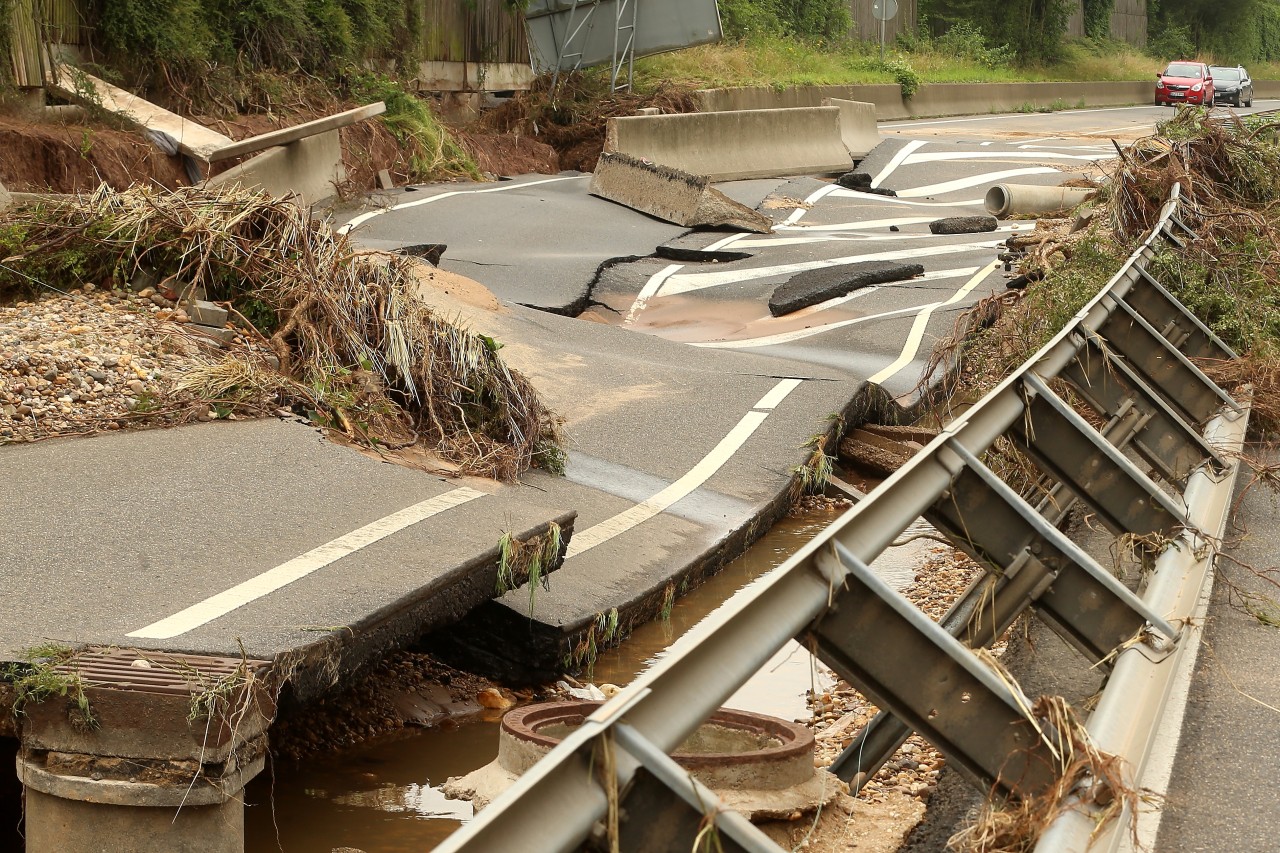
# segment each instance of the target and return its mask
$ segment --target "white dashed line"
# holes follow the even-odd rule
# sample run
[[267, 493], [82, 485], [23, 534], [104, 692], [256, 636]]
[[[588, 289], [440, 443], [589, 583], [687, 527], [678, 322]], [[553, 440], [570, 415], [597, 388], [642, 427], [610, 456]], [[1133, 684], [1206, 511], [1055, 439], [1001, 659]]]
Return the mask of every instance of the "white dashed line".
[[979, 242], [914, 248], [849, 256], [836, 258], [720, 272], [682, 274], [670, 277], [663, 288], [663, 295], [672, 295], [769, 277], [786, 275], [814, 269], [847, 265], [863, 261], [896, 260], [960, 253], [995, 247], [1000, 241]]
[[591, 177], [589, 175], [568, 176], [548, 178], [537, 181], [505, 183], [499, 186], [479, 189], [449, 191], [380, 209], [369, 211], [355, 217], [338, 229], [338, 233], [348, 233], [355, 228], [376, 217], [388, 213], [412, 208], [432, 203], [456, 196], [482, 194], [510, 191], [545, 184]]
[[922, 140], [912, 140], [902, 147], [872, 180], [871, 187], [878, 188], [885, 179], [914, 152], [929, 143]]
[[901, 352], [893, 362], [869, 378], [869, 382], [879, 384], [890, 378], [913, 361], [918, 351], [930, 318], [936, 309], [954, 304], [964, 298], [996, 269], [1000, 266], [1001, 262], [997, 259], [981, 269], [948, 300], [928, 306], [918, 314], [907, 337]]
[[898, 196], [910, 198], [943, 194], [975, 186], [996, 183], [1005, 178], [1039, 174], [1061, 173], [1056, 169], [1048, 167], [1027, 167], [982, 174], [940, 183], [900, 191]]
[[484, 492], [462, 487], [423, 501], [372, 522], [170, 616], [128, 634], [131, 638], [154, 639], [168, 639], [188, 632], [270, 593], [280, 589], [361, 549], [442, 512], [485, 496]]
[[571, 558], [612, 539], [659, 514], [700, 487], [733, 456], [765, 421], [771, 411], [803, 382], [799, 379], [786, 379], [777, 383], [738, 423], [714, 448], [683, 476], [645, 501], [575, 534], [570, 540], [566, 558]]

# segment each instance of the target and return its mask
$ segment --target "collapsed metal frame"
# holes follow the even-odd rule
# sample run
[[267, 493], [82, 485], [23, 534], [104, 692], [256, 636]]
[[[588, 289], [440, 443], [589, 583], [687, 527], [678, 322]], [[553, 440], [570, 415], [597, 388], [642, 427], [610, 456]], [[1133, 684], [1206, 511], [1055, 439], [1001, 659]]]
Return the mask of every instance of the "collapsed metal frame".
[[[726, 849], [777, 853], [780, 848], [676, 766], [668, 755], [790, 639], [798, 638], [882, 710], [831, 768], [857, 788], [916, 730], [938, 747], [951, 765], [987, 790], [1029, 795], [1054, 782], [1053, 731], [1046, 721], [1031, 724], [1028, 698], [975, 655], [1030, 608], [1102, 668], [1166, 672], [1185, 653], [1191, 631], [1185, 592], [1186, 561], [1198, 561], [1200, 585], [1213, 560], [1204, 545], [1219, 538], [1239, 462], [1213, 442], [1241, 446], [1249, 412], [1203, 374], [1194, 359], [1234, 359], [1234, 353], [1168, 293], [1145, 269], [1162, 240], [1180, 245], [1194, 234], [1176, 218], [1179, 190], [1176, 185], [1154, 229], [1106, 286], [1045, 346], [869, 495], [780, 567], [740, 592], [677, 643], [663, 660], [614, 697], [493, 803], [436, 849], [444, 853], [514, 849], [569, 851], [607, 838], [624, 850], [665, 849], [678, 837], [685, 846], [711, 821]], [[921, 514], [989, 571], [936, 623], [878, 577], [869, 566]], [[1128, 589], [1059, 530], [1057, 524], [1078, 501], [1114, 532], [1164, 544], [1143, 598]], [[1017, 445], [1038, 469], [1046, 488], [1034, 506], [981, 461], [1002, 436]], [[1053, 386], [1067, 387], [1106, 424], [1095, 431]], [[1060, 830], [1075, 846], [1042, 848], [1084, 850], [1078, 826]], [[1149, 737], [1133, 736], [1130, 748], [1147, 750]], [[1185, 492], [1173, 497], [1153, 476]], [[1130, 459], [1130, 452], [1150, 466], [1151, 476]], [[1119, 753], [1138, 768], [1145, 756]]]
[[[633, 82], [635, 53], [635, 40], [639, 0], [615, 0], [616, 6], [613, 24], [614, 46], [611, 67], [611, 91], [630, 90]], [[584, 52], [580, 45], [574, 53], [574, 45], [584, 43], [593, 25], [594, 15], [600, 4], [600, 0], [572, 0], [566, 25], [564, 38], [557, 56], [552, 81], [552, 89], [554, 93], [562, 70], [575, 71], [581, 68]], [[586, 8], [581, 18], [574, 24], [580, 8]], [[568, 59], [575, 59], [571, 66], [565, 67]]]

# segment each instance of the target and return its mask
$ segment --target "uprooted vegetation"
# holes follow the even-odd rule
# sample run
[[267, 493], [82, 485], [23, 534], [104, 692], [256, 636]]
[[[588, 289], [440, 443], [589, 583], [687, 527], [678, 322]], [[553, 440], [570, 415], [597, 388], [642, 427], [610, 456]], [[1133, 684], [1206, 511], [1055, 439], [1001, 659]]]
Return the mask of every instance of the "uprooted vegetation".
[[537, 79], [529, 91], [519, 93], [505, 104], [482, 117], [481, 125], [497, 132], [529, 137], [550, 146], [559, 153], [561, 168], [585, 171], [593, 171], [604, 145], [607, 121], [612, 117], [634, 115], [641, 107], [657, 108], [663, 114], [686, 113], [698, 110], [698, 103], [691, 87], [662, 82], [644, 91], [612, 91], [608, 71], [596, 70], [563, 74], [557, 80], [547, 73]]
[[1199, 235], [1182, 248], [1161, 245], [1150, 269], [1157, 279], [1243, 357], [1236, 362], [1203, 365], [1208, 372], [1229, 385], [1254, 383], [1254, 433], [1273, 433], [1280, 424], [1275, 392], [1280, 386], [1280, 258], [1274, 253], [1280, 237], [1280, 216], [1274, 208], [1280, 197], [1280, 143], [1276, 124], [1261, 118], [1211, 120], [1203, 110], [1185, 108], [1155, 134], [1135, 142], [1113, 164], [1094, 213], [1082, 229], [1070, 233], [1071, 219], [1021, 239], [1021, 271], [1033, 281], [1027, 288], [991, 296], [963, 318], [956, 337], [935, 355], [935, 365], [958, 364], [960, 370], [952, 389], [969, 398], [979, 397], [1050, 339], [1102, 287], [1154, 225], [1174, 183], [1181, 184], [1182, 202], [1178, 215]]
[[90, 195], [18, 208], [0, 226], [0, 297], [95, 283], [100, 289], [125, 288], [140, 274], [158, 282], [157, 289], [171, 297], [194, 287], [234, 310], [249, 333], [259, 336], [278, 359], [278, 370], [229, 354], [188, 372], [180, 381], [184, 391], [232, 405], [262, 399], [264, 388], [277, 401], [363, 445], [392, 449], [419, 444], [457, 465], [462, 471], [509, 480], [543, 459], [558, 461], [557, 422], [526, 378], [498, 357], [499, 343], [439, 318], [416, 294], [419, 284], [412, 259], [357, 250], [346, 236], [310, 216], [296, 201], [236, 188], [160, 190], [137, 186], [122, 193], [104, 187]]

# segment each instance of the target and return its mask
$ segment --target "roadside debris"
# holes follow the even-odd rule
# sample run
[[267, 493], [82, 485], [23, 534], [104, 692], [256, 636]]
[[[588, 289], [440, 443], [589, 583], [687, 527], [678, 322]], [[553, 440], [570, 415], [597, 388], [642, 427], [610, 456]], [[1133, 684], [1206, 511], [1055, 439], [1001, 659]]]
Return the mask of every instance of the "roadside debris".
[[993, 216], [965, 216], [963, 217], [949, 217], [936, 220], [929, 224], [930, 232], [935, 235], [945, 235], [992, 232], [998, 227], [998, 220]]
[[908, 426], [882, 425], [867, 423], [850, 431], [839, 443], [838, 452], [839, 458], [843, 464], [850, 465], [879, 477], [886, 477], [894, 472], [937, 435], [937, 431]]
[[710, 179], [621, 153], [603, 153], [590, 181], [590, 193], [673, 223], [691, 227], [723, 227], [758, 233], [771, 233], [773, 221], [763, 214], [730, 199], [711, 185]]
[[836, 182], [839, 186], [855, 191], [893, 197], [897, 196], [896, 190], [880, 187], [872, 187], [873, 176], [863, 172], [850, 171], [837, 178]]
[[356, 251], [346, 236], [313, 219], [297, 201], [233, 187], [183, 188], [171, 193], [140, 185], [120, 193], [105, 187], [90, 195], [15, 208], [0, 225], [0, 248], [7, 260], [0, 272], [0, 298], [92, 284], [99, 289], [123, 288], [141, 274], [157, 281], [155, 294], [168, 303], [181, 292], [196, 291], [230, 308], [240, 322], [241, 336], [259, 337], [279, 364], [278, 371], [246, 370], [236, 354], [185, 373], [185, 389], [204, 399], [234, 403], [262, 395], [261, 380], [298, 412], [360, 444], [382, 447], [421, 444], [466, 472], [510, 481], [531, 465], [563, 459], [556, 442], [557, 421], [522, 374], [508, 368], [498, 354], [501, 344], [445, 322], [415, 295], [420, 283], [412, 259]]
[[777, 317], [844, 295], [863, 287], [905, 280], [924, 273], [923, 265], [883, 261], [867, 261], [839, 267], [828, 267], [805, 271], [793, 277], [774, 291], [769, 302], [770, 313]]
[[[999, 184], [990, 188], [984, 198], [984, 205], [988, 213], [995, 217], [1006, 218], [1016, 215], [1049, 215], [1065, 213], [1094, 198], [1099, 191], [1097, 185], [1091, 184], [1086, 187], [1065, 184], [1055, 187], [1035, 185]], [[1067, 182], [1072, 184], [1080, 181]]]

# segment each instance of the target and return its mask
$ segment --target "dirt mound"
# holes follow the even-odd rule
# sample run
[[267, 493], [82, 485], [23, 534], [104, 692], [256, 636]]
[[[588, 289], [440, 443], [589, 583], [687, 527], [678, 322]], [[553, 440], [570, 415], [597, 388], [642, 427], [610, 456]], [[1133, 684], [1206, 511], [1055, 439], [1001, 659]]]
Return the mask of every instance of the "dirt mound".
[[696, 112], [698, 106], [693, 89], [665, 83], [650, 93], [610, 92], [607, 75], [575, 73], [563, 77], [553, 91], [549, 74], [539, 78], [528, 92], [518, 94], [505, 104], [480, 118], [480, 125], [498, 133], [523, 135], [547, 144], [559, 153], [561, 168], [592, 172], [603, 148], [607, 120], [612, 117], [634, 115], [640, 108], [653, 107], [665, 114]]
[[553, 147], [525, 136], [472, 132], [455, 132], [455, 136], [475, 161], [481, 171], [495, 175], [508, 176], [536, 173], [555, 174], [561, 171], [559, 154]]
[[171, 189], [187, 182], [181, 159], [167, 155], [135, 133], [84, 123], [51, 123], [0, 115], [0, 181], [12, 191], [71, 193], [92, 191], [104, 182], [115, 189], [124, 189], [136, 181], [145, 180]]

